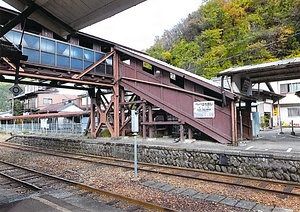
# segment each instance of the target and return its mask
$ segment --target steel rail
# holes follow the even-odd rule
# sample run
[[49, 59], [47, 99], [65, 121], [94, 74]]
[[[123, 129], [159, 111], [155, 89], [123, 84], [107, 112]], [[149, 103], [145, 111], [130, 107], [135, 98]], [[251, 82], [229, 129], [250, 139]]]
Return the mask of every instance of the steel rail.
[[0, 172], [0, 175], [12, 180], [22, 184], [25, 185], [25, 186], [30, 188], [34, 190], [41, 190], [43, 189], [35, 185], [22, 180], [16, 178], [12, 176], [6, 174], [2, 172]]
[[[210, 182], [237, 186], [263, 191], [295, 196], [299, 197], [300, 193], [293, 193], [291, 192], [265, 188], [263, 187], [244, 184], [240, 179], [241, 179], [249, 183], [249, 181], [264, 182], [264, 183], [280, 185], [287, 187], [288, 186], [296, 187], [300, 188], [300, 183], [290, 182], [268, 179], [258, 178], [252, 177], [242, 176], [226, 173], [193, 169], [178, 167], [174, 167], [156, 164], [151, 164], [139, 162], [139, 170], [147, 172], [164, 174], [166, 175], [179, 177]], [[30, 148], [25, 148], [25, 149], [29, 151], [55, 156], [78, 160], [86, 162], [97, 163], [104, 165], [113, 166], [124, 168], [128, 168], [133, 169], [133, 162], [128, 160], [113, 158], [75, 153], [66, 152], [51, 150], [51, 152], [48, 152], [49, 150], [43, 148], [39, 150], [33, 150], [31, 146]], [[217, 175], [220, 177], [234, 178], [234, 182], [228, 182], [220, 180], [213, 178], [206, 178], [199, 176], [200, 174]], [[21, 145], [15, 146], [15, 144], [8, 144], [1, 142], [0, 145], [7, 146], [12, 148], [24, 150], [25, 147]], [[112, 161], [116, 163], [113, 163], [100, 161], [96, 161], [93, 159], [97, 159], [108, 160]], [[178, 171], [180, 173], [172, 173], [164, 170], [167, 169]], [[119, 164], [116, 162], [129, 163], [129, 165]], [[153, 169], [148, 169], [147, 167], [159, 168], [161, 170]], [[188, 172], [192, 173], [188, 176], [187, 173], [182, 173], [182, 171]], [[78, 156], [80, 157], [74, 157], [74, 155]], [[88, 159], [83, 157], [88, 157]]]
[[135, 199], [128, 197], [112, 192], [97, 188], [90, 186], [86, 184], [67, 179], [63, 178], [50, 174], [42, 172], [36, 170], [11, 163], [6, 161], [0, 160], [0, 163], [2, 163], [15, 167], [28, 171], [32, 172], [39, 175], [44, 176], [64, 182], [90, 191], [98, 193], [119, 199], [125, 201], [135, 204], [140, 205], [147, 208], [156, 210], [173, 212], [175, 210], [161, 206], [154, 204], [149, 203], [141, 200]]

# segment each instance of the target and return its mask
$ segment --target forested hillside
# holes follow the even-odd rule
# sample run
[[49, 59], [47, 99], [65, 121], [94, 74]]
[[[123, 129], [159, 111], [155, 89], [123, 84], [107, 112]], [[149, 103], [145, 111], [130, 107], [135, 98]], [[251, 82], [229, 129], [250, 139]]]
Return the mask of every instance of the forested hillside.
[[299, 44], [300, 40], [300, 0], [207, 0], [200, 8], [179, 23], [170, 30], [166, 30], [162, 36], [156, 38], [154, 45], [147, 50], [150, 55], [154, 57], [186, 70], [208, 78], [214, 77], [219, 72], [230, 67], [261, 63], [280, 59], [300, 56]]
[[11, 107], [9, 99], [12, 98], [12, 94], [9, 90], [9, 89], [12, 85], [12, 84], [0, 82], [0, 112], [6, 111], [10, 109], [11, 109]]

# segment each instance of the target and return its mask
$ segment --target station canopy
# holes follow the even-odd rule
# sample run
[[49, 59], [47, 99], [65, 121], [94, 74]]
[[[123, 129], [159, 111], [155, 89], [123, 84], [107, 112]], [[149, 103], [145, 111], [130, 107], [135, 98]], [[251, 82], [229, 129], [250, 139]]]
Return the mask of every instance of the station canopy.
[[296, 79], [300, 79], [300, 58], [291, 58], [293, 59], [288, 59], [271, 62], [254, 65], [243, 66], [239, 67], [233, 67], [225, 70], [218, 73], [218, 76], [233, 76], [238, 74], [242, 74], [246, 76], [248, 78], [254, 83], [272, 82], [277, 81], [289, 80]]
[[18, 10], [22, 13], [24, 11], [29, 8], [33, 8], [34, 12], [29, 16], [33, 19], [42, 25], [62, 36], [65, 36], [71, 33], [79, 30], [86, 27], [103, 20], [123, 11], [140, 3], [146, 0], [3, 0], [7, 3]]

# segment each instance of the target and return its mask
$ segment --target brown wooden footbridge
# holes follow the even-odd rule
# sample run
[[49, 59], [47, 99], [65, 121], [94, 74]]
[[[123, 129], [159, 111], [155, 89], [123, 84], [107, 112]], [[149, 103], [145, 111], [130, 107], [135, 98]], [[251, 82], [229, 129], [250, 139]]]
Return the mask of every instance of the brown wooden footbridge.
[[[54, 51], [55, 64], [43, 64], [43, 51], [42, 47], [36, 50], [40, 55], [40, 61], [31, 62], [35, 59], [25, 53], [29, 49], [24, 46], [20, 47], [11, 45], [1, 34], [1, 61], [0, 65], [1, 81], [14, 83], [87, 90], [91, 99], [89, 127], [91, 135], [95, 137], [99, 136], [102, 129], [106, 127], [114, 138], [127, 135], [130, 130], [131, 114], [132, 109], [138, 110], [140, 117], [140, 136], [153, 138], [155, 130], [163, 129], [167, 136], [176, 126], [181, 140], [185, 138], [193, 138], [194, 133], [198, 132], [218, 142], [236, 144], [238, 136], [238, 122], [234, 94], [208, 80], [153, 58], [142, 52], [80, 32], [70, 34], [64, 42], [70, 43], [72, 49], [74, 45], [84, 47], [83, 52], [91, 50], [98, 50], [102, 55], [87, 66], [83, 66], [82, 70], [70, 67], [61, 67], [57, 65], [60, 55]], [[194, 102], [205, 102], [214, 101], [214, 117], [206, 118], [195, 118], [194, 109]], [[59, 45], [64, 41], [57, 37], [55, 33], [45, 29], [34, 20], [28, 20], [29, 24], [27, 28], [17, 23], [14, 27], [21, 32], [35, 28], [41, 29], [39, 35], [41, 40], [48, 38], [42, 33], [46, 32], [52, 35], [51, 39]], [[250, 101], [245, 105], [248, 109], [243, 112], [243, 132], [246, 137], [252, 135], [251, 130], [250, 109]], [[19, 18], [20, 14], [7, 9], [1, 8], [1, 17], [8, 17], [0, 23], [5, 26], [14, 16]], [[73, 59], [71, 54], [70, 60], [72, 64]]]

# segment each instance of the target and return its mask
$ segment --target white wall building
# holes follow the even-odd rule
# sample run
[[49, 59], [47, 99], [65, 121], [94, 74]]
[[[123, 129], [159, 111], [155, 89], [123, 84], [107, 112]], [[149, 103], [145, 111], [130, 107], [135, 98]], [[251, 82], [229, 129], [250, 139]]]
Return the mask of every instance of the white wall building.
[[[300, 126], [300, 99], [295, 93], [300, 90], [300, 79], [295, 79], [297, 80], [280, 81], [282, 82], [272, 83], [275, 92], [280, 94], [285, 95], [285, 97], [279, 100], [279, 106], [280, 110], [279, 111], [278, 116], [280, 116], [282, 125], [285, 126], [290, 126], [292, 121], [293, 121], [294, 125], [299, 126]], [[275, 108], [278, 108], [278, 102], [274, 104]]]

